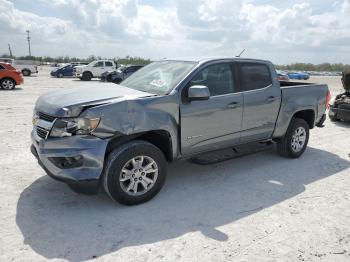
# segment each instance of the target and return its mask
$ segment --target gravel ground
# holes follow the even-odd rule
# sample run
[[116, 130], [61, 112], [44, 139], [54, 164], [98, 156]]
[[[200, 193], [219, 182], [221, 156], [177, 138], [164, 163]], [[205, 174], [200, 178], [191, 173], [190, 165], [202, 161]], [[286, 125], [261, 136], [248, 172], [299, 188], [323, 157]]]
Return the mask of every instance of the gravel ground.
[[[48, 77], [48, 69], [42, 69], [38, 76], [25, 78], [25, 84], [16, 91], [0, 91], [0, 145], [1, 173], [0, 182], [0, 261], [42, 261], [50, 259], [58, 261], [79, 261], [93, 259], [100, 261], [330, 261], [350, 261], [350, 123], [332, 123], [327, 120], [325, 127], [312, 130], [309, 147], [301, 158], [292, 160], [282, 158], [273, 151], [262, 152], [241, 158], [207, 166], [201, 166], [182, 161], [169, 165], [169, 178], [160, 194], [151, 201], [142, 205], [131, 207], [122, 206], [111, 201], [103, 194], [92, 196], [80, 195], [71, 191], [67, 186], [46, 176], [29, 151], [32, 110], [36, 99], [44, 92], [70, 86], [80, 86], [82, 82], [71, 79], [55, 79]], [[340, 77], [317, 77], [309, 81], [329, 84], [333, 94], [341, 92]], [[98, 89], [99, 82], [92, 81], [86, 84]]]

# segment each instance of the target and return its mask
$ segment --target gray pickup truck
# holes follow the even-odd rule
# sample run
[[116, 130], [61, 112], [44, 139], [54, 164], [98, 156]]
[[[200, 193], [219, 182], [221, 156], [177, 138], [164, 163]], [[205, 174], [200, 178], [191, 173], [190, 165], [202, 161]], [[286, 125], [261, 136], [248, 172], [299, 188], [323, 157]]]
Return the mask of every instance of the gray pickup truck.
[[112, 199], [127, 205], [142, 203], [154, 197], [160, 190], [165, 182], [167, 163], [180, 159], [188, 159], [204, 153], [254, 142], [272, 142], [277, 144], [278, 152], [285, 157], [297, 158], [305, 151], [309, 137], [309, 130], [316, 126], [322, 126], [325, 119], [325, 112], [330, 96], [327, 85], [286, 82], [279, 82], [273, 64], [267, 61], [235, 58], [221, 59], [179, 60], [164, 60], [152, 63], [138, 71], [119, 85], [100, 83], [95, 87], [82, 87], [52, 92], [41, 96], [36, 103], [33, 116], [32, 146], [31, 151], [37, 158], [39, 163], [49, 175], [58, 180], [66, 182], [70, 187], [96, 193], [100, 184]]

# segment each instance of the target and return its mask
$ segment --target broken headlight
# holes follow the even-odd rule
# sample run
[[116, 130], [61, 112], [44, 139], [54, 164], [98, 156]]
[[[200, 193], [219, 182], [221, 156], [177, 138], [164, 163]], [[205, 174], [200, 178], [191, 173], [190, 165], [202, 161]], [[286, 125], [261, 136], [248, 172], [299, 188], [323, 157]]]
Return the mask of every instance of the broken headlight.
[[73, 119], [58, 119], [56, 120], [50, 133], [51, 138], [52, 137], [62, 137], [76, 135], [85, 135], [90, 133], [97, 128], [100, 122], [100, 118], [75, 118]]

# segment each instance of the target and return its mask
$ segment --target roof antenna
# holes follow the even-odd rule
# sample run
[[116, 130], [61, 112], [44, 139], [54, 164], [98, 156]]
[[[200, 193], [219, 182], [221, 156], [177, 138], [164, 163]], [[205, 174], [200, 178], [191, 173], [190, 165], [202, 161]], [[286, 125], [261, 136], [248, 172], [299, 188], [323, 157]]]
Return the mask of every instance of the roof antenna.
[[236, 56], [237, 58], [241, 57], [241, 56], [245, 51], [247, 49], [243, 49], [239, 54], [239, 55]]

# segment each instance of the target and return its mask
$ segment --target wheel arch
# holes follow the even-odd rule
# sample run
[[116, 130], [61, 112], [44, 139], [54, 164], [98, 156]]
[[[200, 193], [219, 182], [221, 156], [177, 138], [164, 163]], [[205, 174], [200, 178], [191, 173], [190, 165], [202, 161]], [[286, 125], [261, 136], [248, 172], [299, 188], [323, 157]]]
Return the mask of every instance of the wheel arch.
[[305, 120], [307, 122], [310, 129], [314, 128], [315, 124], [315, 117], [316, 115], [314, 110], [312, 109], [304, 109], [306, 110], [301, 110], [294, 113], [292, 117], [293, 118], [299, 118]]
[[13, 78], [9, 76], [6, 76], [0, 79], [0, 83], [3, 83], [1, 82], [7, 79], [12, 80], [13, 81], [15, 85], [17, 85], [17, 81]]
[[288, 129], [293, 118], [298, 118], [302, 119], [306, 121], [310, 129], [314, 128], [315, 124], [316, 114], [315, 109], [311, 107], [306, 107], [302, 108], [299, 108], [295, 110], [287, 111], [286, 110], [282, 111], [281, 110], [277, 119], [275, 129], [272, 135], [273, 140], [277, 140], [285, 135]]
[[83, 71], [82, 75], [86, 73], [89, 73], [93, 78], [93, 75], [91, 71], [89, 70], [85, 70], [87, 71]]
[[173, 162], [173, 147], [170, 133], [165, 130], [151, 130], [153, 131], [148, 131], [135, 134], [122, 136], [118, 136], [110, 140], [108, 143], [105, 154], [105, 160], [108, 155], [111, 152], [117, 147], [127, 142], [134, 140], [141, 140], [146, 141], [152, 144], [160, 149], [168, 162]]

